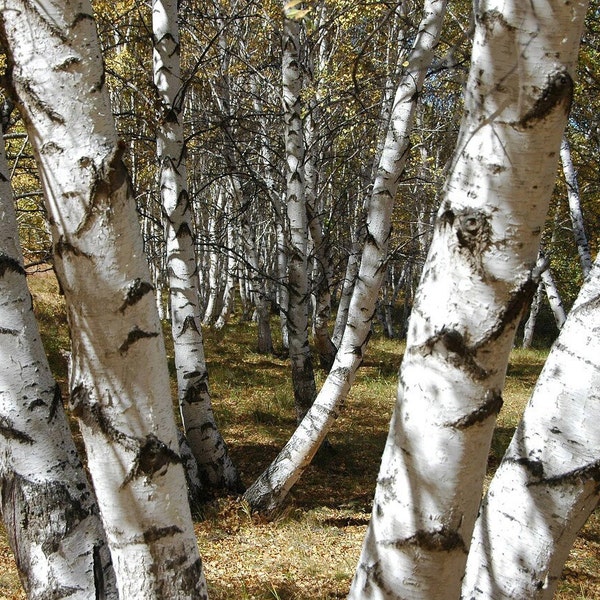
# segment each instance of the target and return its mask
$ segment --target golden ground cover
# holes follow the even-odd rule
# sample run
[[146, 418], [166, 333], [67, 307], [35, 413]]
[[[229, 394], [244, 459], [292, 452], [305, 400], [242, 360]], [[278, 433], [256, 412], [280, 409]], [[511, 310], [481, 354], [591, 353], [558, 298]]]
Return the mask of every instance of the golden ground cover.
[[[329, 436], [333, 450], [320, 453], [294, 489], [283, 513], [271, 523], [251, 515], [245, 503], [237, 499], [219, 499], [205, 507], [195, 524], [212, 600], [338, 600], [346, 597], [368, 520], [374, 484], [395, 396], [396, 376], [403, 349], [402, 343], [374, 337], [344, 410]], [[254, 351], [256, 334], [253, 324], [235, 322], [219, 335], [206, 332], [206, 346], [214, 408], [224, 437], [247, 485], [266, 467], [291, 434], [295, 424], [292, 395], [285, 358], [261, 356]], [[517, 350], [512, 355], [502, 409], [490, 456], [490, 476], [501, 458], [545, 358], [545, 352]], [[557, 596], [560, 600], [600, 600], [600, 516], [597, 511], [582, 531], [571, 552]], [[68, 341], [61, 304], [49, 275], [31, 278], [50, 361], [58, 379], [64, 384], [65, 364], [59, 349]], [[4, 533], [0, 527], [0, 600], [25, 599]]]

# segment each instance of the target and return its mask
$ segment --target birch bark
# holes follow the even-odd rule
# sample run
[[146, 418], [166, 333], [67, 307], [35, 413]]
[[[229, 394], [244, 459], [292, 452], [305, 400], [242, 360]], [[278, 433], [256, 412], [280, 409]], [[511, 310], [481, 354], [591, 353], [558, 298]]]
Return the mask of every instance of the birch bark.
[[136, 214], [133, 195], [122, 159], [124, 148], [118, 143], [104, 81], [103, 65], [92, 9], [88, 2], [28, 2], [5, 0], [0, 5], [2, 34], [9, 61], [9, 79], [29, 131], [44, 188], [53, 237], [56, 272], [65, 295], [72, 340], [71, 404], [74, 414], [78, 417], [99, 507], [112, 556], [120, 598], [151, 599], [162, 598], [187, 599], [207, 598], [206, 586], [191, 519], [170, 396], [166, 355]]
[[586, 2], [543, 2], [511, 3], [482, 0], [476, 4], [476, 25], [470, 73], [465, 95], [465, 111], [457, 146], [435, 228], [434, 236], [411, 316], [406, 349], [398, 384], [398, 398], [381, 464], [370, 523], [349, 597], [353, 600], [415, 598], [442, 599], [458, 597], [469, 544], [480, 499], [489, 446], [497, 412], [501, 405], [505, 372], [516, 326], [536, 287], [534, 267], [557, 166], [558, 151], [572, 97], [574, 70]]
[[284, 131], [286, 175], [286, 204], [288, 224], [288, 313], [287, 317], [289, 352], [297, 419], [299, 423], [311, 406], [316, 396], [316, 386], [308, 336], [308, 309], [309, 299], [307, 254], [308, 238], [308, 224], [305, 193], [305, 176], [304, 172], [305, 150], [301, 101], [302, 79], [300, 52], [300, 25], [298, 20], [287, 16], [287, 3], [284, 0], [282, 76], [282, 95], [284, 115]]
[[30, 600], [67, 597], [77, 600], [93, 598], [118, 599], [113, 569], [94, 495], [89, 486], [75, 447], [63, 408], [60, 389], [52, 377], [33, 312], [19, 245], [17, 224], [3, 142], [0, 141], [0, 299], [0, 440], [0, 506], [10, 545], [13, 551], [23, 586]]
[[398, 182], [404, 166], [409, 144], [409, 137], [414, 117], [417, 99], [439, 37], [447, 3], [442, 0], [428, 0], [425, 4], [423, 17], [411, 51], [405, 60], [409, 63], [398, 86], [387, 136], [372, 194], [368, 202], [365, 240], [359, 272], [353, 291], [345, 331], [331, 370], [313, 405], [281, 452], [247, 491], [245, 497], [253, 509], [267, 513], [275, 511], [281, 504], [289, 491], [310, 463], [338, 414], [354, 380], [355, 374], [361, 363], [369, 337], [379, 289], [384, 278], [392, 213]]
[[157, 153], [160, 166], [160, 188], [164, 219], [166, 247], [166, 259], [170, 292], [171, 322], [177, 375], [179, 403], [186, 437], [198, 465], [202, 482], [207, 489], [227, 489], [238, 493], [243, 489], [238, 473], [230, 458], [227, 447], [218, 429], [212, 408], [201, 326], [199, 299], [197, 259], [194, 245], [195, 227], [187, 185], [186, 155], [182, 119], [184, 91], [180, 73], [179, 44], [179, 32], [176, 0], [154, 0], [152, 12], [154, 49], [154, 82], [161, 99], [162, 113], [157, 134]]
[[560, 153], [561, 162], [567, 188], [569, 208], [573, 231], [584, 278], [588, 275], [592, 265], [592, 261], [589, 246], [585, 229], [578, 183], [577, 180], [577, 174], [573, 165], [568, 137], [564, 136], [561, 144]]
[[596, 334], [600, 328], [600, 263], [597, 259], [546, 362], [518, 428], [504, 457], [492, 480], [475, 527], [462, 590], [462, 598], [506, 600], [515, 598], [548, 599], [553, 598], [563, 565], [577, 533], [600, 500], [598, 481], [600, 470], [600, 431], [597, 426], [600, 415], [600, 337]]

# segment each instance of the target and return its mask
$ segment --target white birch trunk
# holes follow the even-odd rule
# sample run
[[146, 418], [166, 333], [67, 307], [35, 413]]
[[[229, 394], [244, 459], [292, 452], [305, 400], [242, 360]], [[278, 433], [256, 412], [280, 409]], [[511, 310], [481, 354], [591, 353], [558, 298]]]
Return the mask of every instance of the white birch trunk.
[[17, 224], [3, 143], [0, 139], [0, 434], [0, 508], [9, 541], [27, 597], [31, 600], [68, 597], [74, 600], [88, 600], [92, 598], [117, 599], [116, 582], [95, 498], [88, 483], [74, 444], [63, 407], [60, 389], [52, 377], [33, 312], [32, 302], [27, 285], [19, 241]]
[[152, 9], [154, 45], [154, 81], [162, 102], [163, 113], [157, 133], [157, 153], [160, 165], [160, 188], [164, 219], [166, 247], [166, 259], [170, 290], [171, 321], [177, 374], [179, 403], [187, 441], [197, 461], [203, 485], [208, 489], [227, 489], [237, 492], [242, 490], [241, 481], [215, 421], [208, 385], [208, 375], [204, 351], [199, 301], [197, 260], [194, 246], [195, 226], [188, 191], [182, 113], [184, 91], [180, 75], [179, 42], [176, 0], [154, 0]]
[[288, 320], [289, 352], [297, 418], [299, 423], [313, 403], [316, 395], [316, 388], [312, 360], [308, 338], [308, 319], [309, 309], [307, 247], [308, 249], [308, 224], [306, 207], [304, 166], [305, 154], [301, 104], [302, 74], [300, 59], [300, 28], [299, 21], [288, 17], [284, 0], [282, 76], [282, 92], [283, 106], [286, 176], [286, 206], [289, 225], [288, 254]]
[[567, 189], [569, 208], [573, 231], [584, 278], [588, 275], [592, 265], [592, 261], [587, 237], [585, 229], [580, 196], [577, 178], [577, 174], [573, 165], [571, 157], [570, 146], [566, 136], [564, 136], [561, 144], [560, 155], [562, 167]]
[[79, 421], [98, 502], [114, 565], [119, 595], [123, 599], [206, 599], [206, 586], [190, 513], [171, 402], [167, 360], [134, 203], [104, 84], [103, 65], [91, 5], [87, 2], [39, 2], [34, 5], [16, 0], [5, 0], [0, 4], [3, 33], [10, 64], [10, 81], [28, 127], [43, 184], [53, 234], [56, 271], [65, 296], [72, 339], [71, 404]]
[[538, 286], [531, 305], [528, 318], [525, 324], [523, 338], [522, 347], [526, 349], [532, 347], [535, 326], [541, 303], [544, 290], [543, 283], [539, 282]]
[[310, 463], [339, 412], [353, 382], [357, 370], [361, 363], [369, 337], [378, 294], [384, 276], [393, 207], [398, 181], [404, 167], [417, 100], [440, 33], [446, 6], [443, 0], [429, 0], [425, 5], [424, 14], [412, 50], [407, 58], [409, 66], [397, 89], [392, 117], [379, 169], [367, 210], [367, 233], [359, 273], [354, 287], [346, 329], [331, 370], [314, 403], [288, 442], [276, 458], [247, 491], [245, 497], [253, 509], [267, 513], [275, 511], [281, 504], [289, 491]]
[[597, 259], [546, 362], [514, 437], [491, 483], [475, 527], [462, 590], [462, 598], [505, 600], [520, 598], [550, 600], [554, 595], [563, 565], [578, 531], [600, 500], [598, 481], [600, 470], [600, 430], [597, 425], [600, 418], [600, 343], [600, 263]]
[[566, 319], [566, 314], [560, 294], [550, 268], [546, 268], [542, 273], [541, 277], [549, 304], [557, 327], [559, 331], [562, 327]]
[[573, 75], [586, 3], [542, 2], [511, 3], [481, 0], [477, 6], [471, 69], [465, 96], [465, 112], [433, 239], [410, 320], [406, 350], [399, 379], [398, 396], [378, 478], [371, 519], [349, 599], [424, 599], [457, 599], [478, 506], [496, 414], [501, 406], [505, 371], [517, 324], [536, 288], [534, 268], [556, 170], [559, 146], [573, 94]]

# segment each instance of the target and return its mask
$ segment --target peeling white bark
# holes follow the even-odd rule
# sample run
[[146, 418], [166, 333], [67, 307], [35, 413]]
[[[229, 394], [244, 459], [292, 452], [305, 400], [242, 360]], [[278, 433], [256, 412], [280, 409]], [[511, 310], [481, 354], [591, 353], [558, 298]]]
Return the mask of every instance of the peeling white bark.
[[515, 435], [491, 483], [475, 527], [461, 597], [471, 600], [482, 599], [507, 600], [521, 598], [550, 600], [554, 595], [564, 564], [577, 533], [600, 500], [600, 430], [597, 425], [600, 418], [600, 338], [597, 333], [600, 328], [600, 263], [597, 259], [546, 362]]
[[406, 351], [400, 374], [397, 401], [377, 483], [372, 516], [349, 598], [353, 600], [414, 598], [453, 599], [459, 596], [469, 543], [481, 495], [481, 488], [496, 415], [500, 407], [507, 361], [519, 319], [535, 290], [537, 277], [532, 275], [556, 171], [559, 146], [572, 96], [574, 68], [586, 2], [509, 2], [480, 0], [477, 7], [471, 69], [465, 96], [465, 112], [432, 243], [410, 320]]
[[0, 2], [0, 15], [10, 68], [10, 81], [29, 131], [43, 185], [54, 244], [55, 268], [65, 296], [72, 339], [71, 405], [78, 418], [87, 453], [89, 467], [114, 564], [120, 598], [206, 599], [206, 586], [191, 519], [170, 396], [166, 355], [132, 194], [104, 85], [103, 64], [91, 6], [86, 0], [68, 2], [45, 0], [34, 4], [17, 0]]

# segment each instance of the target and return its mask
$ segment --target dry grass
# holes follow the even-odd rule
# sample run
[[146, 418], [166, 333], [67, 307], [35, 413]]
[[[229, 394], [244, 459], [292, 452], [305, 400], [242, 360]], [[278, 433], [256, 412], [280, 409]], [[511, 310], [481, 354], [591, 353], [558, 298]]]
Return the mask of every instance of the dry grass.
[[[247, 506], [239, 500], [219, 500], [206, 507], [196, 526], [212, 600], [306, 600], [331, 600], [345, 598], [357, 560], [368, 519], [376, 475], [395, 396], [396, 376], [403, 348], [401, 343], [375, 338], [345, 408], [329, 436], [333, 450], [319, 455], [293, 490], [283, 514], [273, 522], [266, 522], [250, 514]], [[294, 413], [286, 361], [281, 358], [260, 356], [253, 350], [256, 337], [253, 325], [235, 323], [221, 335], [206, 333], [206, 346], [214, 407], [224, 436], [247, 484], [251, 482], [273, 458], [294, 429]], [[501, 458], [545, 358], [545, 352], [516, 350], [512, 355], [505, 394], [505, 405], [500, 415], [490, 457], [490, 475]], [[588, 600], [600, 598], [600, 516], [597, 511], [582, 531], [571, 553], [557, 597], [561, 600]], [[35, 292], [46, 344], [58, 378], [64, 380], [64, 366], [59, 347], [67, 341], [62, 309], [49, 276], [35, 276]], [[24, 598], [4, 535], [0, 530], [0, 600], [15, 600]]]

